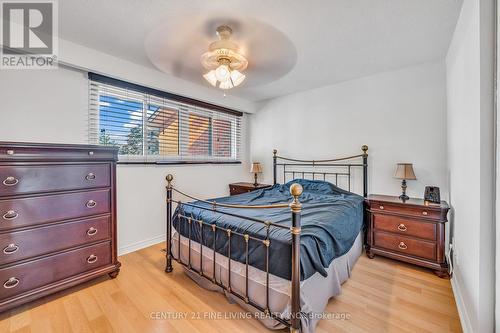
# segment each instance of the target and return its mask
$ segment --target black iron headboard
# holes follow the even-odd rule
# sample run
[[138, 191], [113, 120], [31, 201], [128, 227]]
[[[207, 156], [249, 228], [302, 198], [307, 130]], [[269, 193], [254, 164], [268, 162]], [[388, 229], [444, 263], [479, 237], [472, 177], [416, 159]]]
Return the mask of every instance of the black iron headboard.
[[[361, 148], [362, 152], [361, 154], [340, 158], [324, 160], [304, 160], [294, 159], [278, 156], [276, 148], [273, 152], [273, 183], [276, 184], [278, 175], [278, 167], [283, 167], [283, 180], [286, 181], [287, 175], [292, 175], [292, 179], [297, 179], [296, 175], [302, 176], [297, 178], [306, 179], [307, 175], [311, 177], [310, 179], [326, 180], [327, 176], [331, 177], [335, 177], [335, 185], [338, 185], [339, 177], [347, 177], [348, 191], [351, 191], [352, 168], [362, 168], [363, 172], [363, 196], [367, 198], [368, 192], [368, 146], [364, 144]], [[332, 171], [324, 171], [330, 167]], [[312, 169], [308, 171], [309, 166]], [[321, 179], [315, 176], [323, 177]]]

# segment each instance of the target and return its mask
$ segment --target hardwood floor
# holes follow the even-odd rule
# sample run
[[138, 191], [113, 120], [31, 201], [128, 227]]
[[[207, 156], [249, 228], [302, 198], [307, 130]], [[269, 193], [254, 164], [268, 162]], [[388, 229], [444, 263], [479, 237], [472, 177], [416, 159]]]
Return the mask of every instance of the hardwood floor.
[[[164, 255], [160, 250], [163, 244], [159, 244], [121, 257], [122, 270], [115, 280], [103, 278], [9, 311], [0, 315], [0, 332], [138, 332], [142, 333], [153, 332], [271, 332], [254, 319], [230, 319], [220, 318], [204, 319], [192, 318], [198, 313], [211, 316], [241, 313], [241, 308], [234, 304], [229, 304], [222, 294], [201, 289], [185, 275], [179, 265], [174, 265], [174, 273], [164, 274]], [[462, 332], [449, 280], [438, 278], [430, 271], [379, 257], [370, 260], [363, 254], [354, 268], [351, 279], [343, 285], [343, 294], [328, 303], [327, 312], [349, 313], [350, 319], [321, 320], [316, 332], [434, 332]], [[186, 313], [188, 318], [161, 318], [162, 314]]]

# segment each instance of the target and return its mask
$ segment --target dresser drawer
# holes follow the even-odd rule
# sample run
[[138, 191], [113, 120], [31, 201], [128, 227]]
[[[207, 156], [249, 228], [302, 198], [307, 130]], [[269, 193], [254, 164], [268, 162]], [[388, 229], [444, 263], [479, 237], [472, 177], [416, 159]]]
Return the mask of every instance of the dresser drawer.
[[50, 145], [42, 145], [30, 143], [14, 143], [0, 142], [0, 161], [5, 162], [16, 162], [20, 161], [33, 163], [51, 161], [59, 162], [76, 161], [88, 161], [117, 160], [118, 148], [101, 146], [52, 144]]
[[110, 242], [107, 242], [98, 244], [33, 261], [0, 269], [0, 299], [5, 299], [15, 295], [58, 281], [111, 263], [111, 255]]
[[38, 225], [46, 223], [106, 213], [110, 213], [110, 190], [97, 190], [93, 191], [52, 195], [29, 198], [22, 198], [10, 200], [0, 200], [0, 231], [3, 230], [29, 226]]
[[0, 234], [0, 266], [12, 262], [54, 252], [59, 251], [93, 242], [110, 239], [110, 219], [107, 215], [102, 217], [90, 218], [85, 220], [48, 226], [29, 230]]
[[374, 231], [374, 246], [398, 252], [404, 254], [415, 256], [426, 259], [432, 260], [436, 260], [436, 243], [422, 240], [418, 240], [402, 236], [378, 231]]
[[110, 164], [88, 164], [86, 165], [46, 165], [24, 166], [0, 166], [0, 196], [4, 196], [44, 192], [105, 187], [109, 187], [111, 184]]
[[407, 235], [430, 240], [435, 242], [436, 238], [436, 226], [434, 223], [424, 222], [420, 222], [416, 220], [412, 221], [411, 219], [405, 219], [397, 216], [380, 214], [373, 214], [373, 221], [375, 230], [381, 230], [389, 232], [403, 235]]
[[377, 212], [385, 212], [398, 214], [402, 214], [410, 216], [425, 218], [429, 218], [438, 220], [442, 219], [442, 212], [431, 207], [427, 208], [426, 207], [412, 206], [408, 205], [402, 209], [401, 206], [389, 203], [382, 203], [372, 202], [370, 205], [370, 210]]

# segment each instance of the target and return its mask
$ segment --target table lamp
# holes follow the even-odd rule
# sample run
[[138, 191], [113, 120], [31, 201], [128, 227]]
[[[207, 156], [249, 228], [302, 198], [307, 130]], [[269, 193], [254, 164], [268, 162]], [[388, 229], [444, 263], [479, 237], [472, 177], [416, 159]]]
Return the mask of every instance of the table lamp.
[[254, 173], [254, 186], [256, 186], [258, 185], [257, 178], [259, 173], [262, 173], [262, 167], [260, 163], [261, 162], [254, 162], [252, 164], [250, 172], [253, 173]]
[[414, 172], [413, 167], [411, 163], [397, 163], [397, 166], [396, 171], [394, 175], [394, 178], [401, 179], [402, 183], [401, 187], [402, 189], [402, 193], [399, 197], [402, 201], [406, 201], [410, 198], [406, 195], [407, 184], [406, 183], [407, 180], [415, 180], [417, 179]]

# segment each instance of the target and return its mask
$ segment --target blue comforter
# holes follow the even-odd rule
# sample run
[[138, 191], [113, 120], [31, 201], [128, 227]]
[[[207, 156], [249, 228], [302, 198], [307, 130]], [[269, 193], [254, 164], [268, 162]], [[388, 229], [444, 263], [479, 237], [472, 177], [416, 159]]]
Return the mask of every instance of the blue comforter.
[[[292, 183], [300, 183], [304, 190], [299, 199], [302, 204], [302, 224], [300, 258], [301, 280], [306, 279], [317, 272], [326, 277], [326, 269], [334, 259], [346, 253], [352, 246], [363, 225], [363, 197], [343, 190], [328, 182], [301, 179], [292, 181], [282, 185], [277, 184], [270, 188], [239, 195], [214, 199], [218, 203], [245, 205], [261, 205], [291, 202], [292, 198], [288, 190]], [[229, 229], [263, 239], [266, 235], [266, 229], [264, 225], [208, 210], [183, 205], [183, 214], [210, 224], [215, 224], [225, 229]], [[291, 280], [291, 235], [290, 230], [270, 227], [270, 251], [269, 270], [271, 274]], [[275, 209], [238, 209], [217, 207], [218, 210], [273, 222], [291, 227], [291, 213], [289, 208]], [[261, 270], [266, 271], [266, 251], [261, 241], [249, 240], [249, 264]], [[202, 231], [198, 223], [191, 223], [191, 231], [185, 219], [180, 220], [177, 209], [174, 215], [173, 224], [175, 229], [187, 238], [191, 232], [191, 239], [200, 243]], [[245, 243], [239, 235], [231, 235], [231, 259], [244, 263], [246, 259]], [[222, 230], [217, 230], [216, 235], [216, 252], [228, 256], [228, 235]], [[206, 224], [203, 228], [203, 245], [213, 249], [213, 230]], [[201, 202], [193, 202], [196, 206], [211, 207], [211, 205]]]

